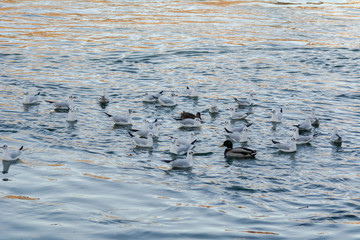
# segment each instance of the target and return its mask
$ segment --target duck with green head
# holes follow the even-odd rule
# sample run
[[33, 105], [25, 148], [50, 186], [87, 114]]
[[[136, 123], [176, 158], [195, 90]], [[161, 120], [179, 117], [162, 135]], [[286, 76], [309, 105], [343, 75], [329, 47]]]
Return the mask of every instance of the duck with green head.
[[225, 157], [235, 157], [242, 158], [251, 157], [255, 157], [255, 156], [257, 152], [254, 150], [244, 147], [239, 147], [233, 148], [233, 144], [230, 140], [226, 140], [220, 147], [224, 147], [225, 146], [226, 148], [224, 152]]

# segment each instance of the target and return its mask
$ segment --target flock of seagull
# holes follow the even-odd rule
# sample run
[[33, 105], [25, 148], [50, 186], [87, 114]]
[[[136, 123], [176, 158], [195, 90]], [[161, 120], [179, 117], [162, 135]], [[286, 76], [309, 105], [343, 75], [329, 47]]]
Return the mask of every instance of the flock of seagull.
[[[310, 132], [314, 126], [319, 126], [320, 123], [313, 107], [311, 115], [306, 116], [304, 121], [290, 129], [292, 136], [288, 142], [280, 142], [272, 140], [273, 144], [280, 151], [289, 153], [296, 152], [298, 144], [307, 144], [317, 137], [318, 133], [304, 134], [302, 133]], [[244, 143], [248, 141], [248, 133], [251, 123], [237, 126], [232, 126], [231, 122], [226, 120], [225, 133], [228, 139], [220, 147], [226, 147], [224, 153], [225, 157], [241, 158], [256, 157], [257, 151], [246, 147], [233, 147], [233, 142]], [[186, 155], [186, 158], [177, 158], [170, 160], [162, 160], [168, 163], [174, 168], [189, 168], [193, 166], [193, 149], [197, 140], [194, 132], [189, 132], [189, 137], [184, 139], [180, 138], [171, 137], [170, 150], [170, 154], [181, 155]], [[128, 133], [134, 145], [138, 147], [148, 148], [152, 148], [154, 139], [159, 136], [159, 131], [158, 127], [160, 124], [157, 119], [152, 122], [145, 119], [140, 129], [130, 129]], [[173, 107], [177, 105], [176, 94], [173, 93], [168, 96], [164, 94], [164, 90], [156, 93], [144, 93], [142, 101], [146, 103], [157, 103], [164, 107]], [[69, 96], [66, 101], [62, 101], [44, 100], [54, 106], [55, 110], [65, 110], [67, 113], [66, 121], [75, 123], [78, 119], [76, 110], [74, 106], [74, 96]], [[197, 128], [201, 127], [202, 121], [200, 112], [192, 113], [183, 111], [175, 120], [179, 122], [183, 128]], [[121, 115], [116, 115], [104, 112], [113, 121], [115, 125], [133, 125], [132, 116], [133, 110], [130, 109]], [[3, 145], [3, 160], [8, 161], [18, 160], [24, 150], [23, 146], [17, 150], [9, 150], [7, 145]], [[40, 104], [39, 100], [40, 92], [33, 94], [26, 92], [22, 102], [25, 106]], [[252, 113], [239, 111], [235, 108], [230, 108], [230, 120], [241, 120], [246, 119]], [[233, 98], [236, 103], [238, 107], [251, 106], [254, 94], [250, 93], [246, 99]], [[283, 109], [277, 110], [273, 109], [271, 112], [271, 122], [276, 123], [282, 122], [283, 116]], [[330, 142], [337, 145], [341, 145], [342, 139], [335, 126], [333, 132], [330, 138]], [[193, 98], [199, 97], [198, 86], [192, 87], [186, 86], [186, 95]], [[213, 100], [210, 104], [208, 110], [210, 114], [215, 114], [219, 112], [219, 108], [217, 105], [217, 100]], [[107, 105], [110, 101], [105, 89], [98, 101], [100, 104]]]

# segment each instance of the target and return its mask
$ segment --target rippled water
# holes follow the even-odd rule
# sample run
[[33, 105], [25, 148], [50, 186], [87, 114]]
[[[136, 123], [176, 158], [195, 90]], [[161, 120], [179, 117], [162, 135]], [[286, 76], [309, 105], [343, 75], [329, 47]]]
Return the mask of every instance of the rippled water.
[[[67, 239], [77, 237], [89, 239], [321, 239], [360, 239], [359, 150], [360, 53], [359, 49], [360, 5], [355, 1], [97, 1], [49, 1], [7, 1], [0, 3], [0, 67], [0, 121], [1, 143], [14, 149], [24, 145], [26, 150], [20, 160], [10, 165], [3, 161], [4, 170], [9, 169], [0, 182], [1, 239]], [[223, 149], [218, 147], [225, 139], [223, 122], [229, 119], [228, 108], [237, 106], [231, 97], [246, 97], [250, 93], [256, 93], [253, 106], [241, 110], [254, 112], [246, 121], [252, 123], [248, 147], [258, 150], [256, 159], [228, 160], [223, 157]], [[204, 123], [200, 129], [196, 129], [197, 137], [193, 169], [185, 171], [173, 170], [163, 160], [173, 158], [169, 153], [169, 136], [187, 136], [188, 130], [180, 129], [173, 117], [184, 111], [202, 111]], [[103, 112], [120, 113], [134, 108], [134, 127], [139, 127], [145, 118], [161, 122], [160, 135], [153, 150], [134, 148], [127, 134], [128, 128], [115, 127]], [[300, 146], [295, 154], [281, 154], [274, 148], [271, 139], [288, 139], [291, 126], [303, 120], [314, 106], [319, 116], [320, 127], [313, 129], [321, 135], [310, 144]], [[54, 112], [51, 105], [43, 101], [40, 105], [25, 107], [21, 103], [23, 91], [41, 91], [41, 100], [59, 100], [75, 94], [79, 117], [78, 123], [70, 124], [65, 121], [66, 113]], [[145, 104], [140, 100], [143, 92], [162, 91], [178, 94], [178, 105], [174, 108], [163, 108], [155, 104]], [[333, 126], [338, 127], [345, 140], [341, 147], [328, 143]], [[272, 125], [269, 111], [274, 108], [284, 108], [283, 124]], [[103, 109], [97, 102], [103, 88], [107, 89], [112, 101]], [[200, 96], [196, 99], [185, 96], [185, 86], [199, 85]], [[206, 110], [212, 99], [219, 99], [220, 113], [212, 117]]]

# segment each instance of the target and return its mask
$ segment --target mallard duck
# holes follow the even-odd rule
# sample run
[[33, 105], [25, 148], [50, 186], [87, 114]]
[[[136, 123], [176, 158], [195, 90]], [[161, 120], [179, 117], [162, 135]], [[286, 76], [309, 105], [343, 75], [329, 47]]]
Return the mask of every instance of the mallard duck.
[[201, 114], [202, 113], [198, 112], [195, 114], [189, 112], [183, 111], [182, 113], [181, 111], [180, 117], [174, 119], [177, 120], [189, 119], [193, 119], [197, 118], [201, 119]]
[[225, 157], [237, 157], [241, 158], [252, 157], [256, 157], [254, 156], [258, 153], [256, 151], [245, 147], [239, 147], [233, 148], [233, 144], [230, 140], [226, 140], [220, 147], [226, 146], [227, 147], [224, 152]]

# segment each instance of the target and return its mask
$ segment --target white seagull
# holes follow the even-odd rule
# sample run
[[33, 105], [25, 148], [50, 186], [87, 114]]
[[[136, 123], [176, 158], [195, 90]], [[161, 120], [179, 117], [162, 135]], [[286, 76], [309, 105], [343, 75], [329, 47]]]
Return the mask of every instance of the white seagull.
[[312, 112], [310, 116], [310, 121], [313, 126], [318, 126], [320, 124], [319, 119], [316, 115], [315, 110], [315, 108], [312, 108]]
[[148, 133], [147, 138], [142, 138], [138, 136], [133, 135], [131, 132], [128, 132], [132, 140], [133, 144], [137, 146], [137, 147], [152, 148], [153, 146], [153, 133]]
[[243, 99], [238, 99], [234, 97], [232, 98], [234, 99], [236, 103], [238, 103], [239, 106], [248, 106], [252, 105], [253, 96], [255, 95], [254, 93], [250, 93], [248, 97], [249, 98]]
[[219, 100], [213, 100], [210, 104], [209, 108], [209, 112], [213, 114], [216, 113], [220, 112], [219, 111], [219, 109], [217, 105], [218, 101]]
[[160, 91], [160, 92], [153, 94], [149, 93], [145, 93], [143, 96], [143, 100], [142, 100], [143, 102], [152, 103], [157, 102], [159, 97], [163, 94], [163, 91]]
[[24, 97], [22, 103], [25, 105], [32, 105], [40, 103], [38, 101], [38, 97], [40, 94], [40, 92], [39, 92], [35, 94], [30, 94], [29, 92], [25, 92], [24, 95]]
[[274, 108], [271, 112], [272, 116], [271, 117], [271, 122], [276, 123], [278, 123], [282, 121], [283, 115], [283, 110], [282, 108], [278, 111], [280, 112], [276, 112], [276, 111]]
[[54, 105], [55, 109], [65, 109], [67, 110], [73, 107], [74, 103], [73, 104], [73, 99], [75, 99], [77, 98], [73, 96], [69, 96], [67, 101], [59, 101], [59, 102], [51, 100], [45, 100], [45, 101]]
[[241, 132], [244, 128], [245, 127], [249, 127], [254, 123], [250, 123], [246, 125], [235, 126], [235, 127], [231, 125], [232, 124], [228, 121], [223, 122], [226, 124], [226, 129], [232, 132]]
[[181, 127], [201, 127], [201, 120], [200, 118], [190, 119], [192, 118], [188, 118], [184, 119], [178, 120], [181, 124]]
[[188, 144], [186, 144], [178, 145], [176, 140], [177, 139], [173, 138], [170, 145], [170, 153], [180, 155], [186, 154], [188, 150], [193, 148], [195, 143], [198, 140], [195, 140], [192, 142]]
[[175, 145], [179, 145], [177, 146], [182, 145], [190, 144], [195, 140], [197, 139], [194, 139], [195, 133], [196, 132], [190, 132], [187, 139], [185, 138], [176, 138], [172, 137], [170, 138], [175, 139]]
[[229, 136], [233, 141], [238, 142], [247, 142], [248, 140], [248, 134], [247, 134], [249, 130], [248, 130], [247, 126], [246, 128], [245, 126], [241, 132], [234, 132], [230, 131], [226, 128], [225, 127], [226, 135]]
[[301, 131], [310, 131], [312, 129], [312, 125], [310, 120], [310, 116], [307, 116], [305, 120], [299, 124], [298, 125], [294, 125]]
[[112, 115], [108, 113], [104, 112], [108, 117], [111, 117], [115, 125], [132, 125], [132, 114], [134, 111], [130, 109], [123, 115]]
[[191, 87], [187, 86], [186, 89], [187, 95], [191, 97], [198, 97], [199, 95], [198, 90], [198, 86]]
[[169, 164], [173, 167], [171, 168], [179, 168], [184, 169], [193, 167], [193, 157], [194, 153], [190, 148], [187, 152], [187, 155], [185, 159], [184, 158], [178, 159], [178, 158], [174, 160], [163, 160], [164, 162], [171, 163]]
[[332, 134], [330, 138], [330, 142], [334, 144], [341, 144], [342, 142], [342, 137], [339, 135], [337, 127], [334, 127], [333, 130]]
[[158, 102], [159, 102], [161, 106], [168, 107], [172, 107], [177, 105], [175, 98], [176, 95], [173, 92], [170, 97], [165, 97], [167, 96], [162, 95], [158, 98]]
[[293, 136], [290, 141], [291, 142], [283, 143], [276, 141], [272, 140], [272, 141], [275, 145], [280, 151], [289, 153], [294, 152], [296, 152], [297, 148], [296, 144], [296, 140]]
[[23, 151], [24, 151], [23, 146], [21, 146], [18, 150], [14, 151], [9, 151], [8, 147], [7, 145], [3, 145], [1, 148], [3, 149], [3, 160], [10, 161], [18, 160]]
[[77, 114], [74, 108], [70, 108], [67, 116], [66, 121], [70, 122], [74, 122], [78, 121], [77, 116]]
[[296, 142], [296, 144], [305, 144], [310, 142], [316, 137], [319, 135], [318, 133], [304, 136], [305, 135], [299, 135], [299, 129], [297, 128], [291, 128], [293, 129], [289, 129], [294, 132], [293, 134], [293, 138], [295, 138]]
[[229, 110], [231, 111], [230, 116], [231, 119], [236, 120], [241, 120], [246, 118], [251, 114], [253, 113], [246, 112], [248, 113], [238, 112], [237, 112], [235, 108], [230, 108]]

